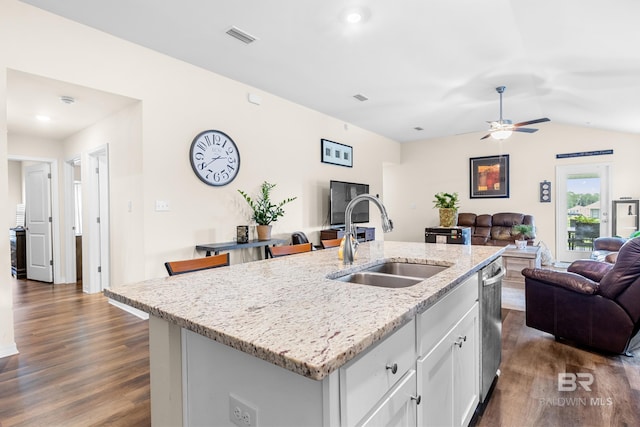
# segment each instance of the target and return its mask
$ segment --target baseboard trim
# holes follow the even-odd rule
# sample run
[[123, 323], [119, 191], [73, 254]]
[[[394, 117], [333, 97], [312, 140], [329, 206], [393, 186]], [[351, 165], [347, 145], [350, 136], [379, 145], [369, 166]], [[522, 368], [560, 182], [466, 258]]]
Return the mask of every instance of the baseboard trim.
[[109, 298], [109, 303], [143, 320], [148, 320], [149, 316], [148, 313], [142, 311], [130, 306]]
[[19, 352], [15, 343], [1, 347], [0, 348], [0, 358], [2, 358], [14, 355], [19, 353]]

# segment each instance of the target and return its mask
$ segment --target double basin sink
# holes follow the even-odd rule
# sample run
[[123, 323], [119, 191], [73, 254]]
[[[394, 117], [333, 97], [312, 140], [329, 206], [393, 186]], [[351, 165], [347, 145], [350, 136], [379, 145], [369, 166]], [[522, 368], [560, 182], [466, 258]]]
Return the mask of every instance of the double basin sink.
[[335, 278], [340, 281], [367, 285], [391, 288], [402, 288], [412, 286], [448, 268], [447, 266], [428, 264], [422, 264], [398, 262], [388, 262], [376, 265], [351, 274]]

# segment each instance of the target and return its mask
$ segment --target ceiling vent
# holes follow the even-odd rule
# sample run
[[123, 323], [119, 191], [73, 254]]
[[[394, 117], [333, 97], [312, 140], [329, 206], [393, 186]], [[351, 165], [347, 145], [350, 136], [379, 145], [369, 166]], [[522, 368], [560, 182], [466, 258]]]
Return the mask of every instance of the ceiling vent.
[[60, 102], [61, 102], [68, 105], [73, 104], [75, 103], [75, 99], [73, 97], [64, 95], [59, 97]]
[[415, 129], [414, 130], [418, 131], [422, 131], [425, 129], [423, 128], [418, 126], [413, 128]]
[[257, 38], [243, 31], [236, 27], [231, 27], [230, 29], [226, 31], [226, 35], [227, 34], [241, 41], [246, 44], [249, 44], [257, 40]]
[[353, 96], [356, 99], [363, 102], [368, 100], [369, 98], [362, 94], [357, 94]]

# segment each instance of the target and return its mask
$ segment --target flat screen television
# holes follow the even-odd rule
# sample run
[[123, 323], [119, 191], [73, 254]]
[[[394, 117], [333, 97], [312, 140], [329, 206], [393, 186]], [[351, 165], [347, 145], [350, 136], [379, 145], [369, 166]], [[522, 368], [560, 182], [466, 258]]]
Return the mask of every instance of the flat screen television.
[[[369, 184], [364, 184], [330, 180], [330, 225], [345, 225], [345, 211], [348, 203], [356, 196], [362, 194], [369, 193]], [[369, 201], [364, 201], [355, 205], [352, 216], [352, 223], [364, 223], [369, 222]]]

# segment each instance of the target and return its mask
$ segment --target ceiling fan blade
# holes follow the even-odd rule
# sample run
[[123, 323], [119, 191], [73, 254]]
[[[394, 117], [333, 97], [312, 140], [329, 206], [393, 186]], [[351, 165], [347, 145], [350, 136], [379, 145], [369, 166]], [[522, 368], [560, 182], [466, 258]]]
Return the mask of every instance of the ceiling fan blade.
[[514, 127], [518, 127], [527, 125], [545, 122], [547, 122], [551, 120], [547, 118], [541, 118], [539, 119], [538, 119], [522, 122], [513, 125]]
[[538, 129], [530, 128], [514, 128], [513, 131], [518, 132], [520, 132], [533, 133], [538, 131]]
[[486, 135], [479, 139], [482, 140], [488, 138], [491, 134], [490, 133]]

